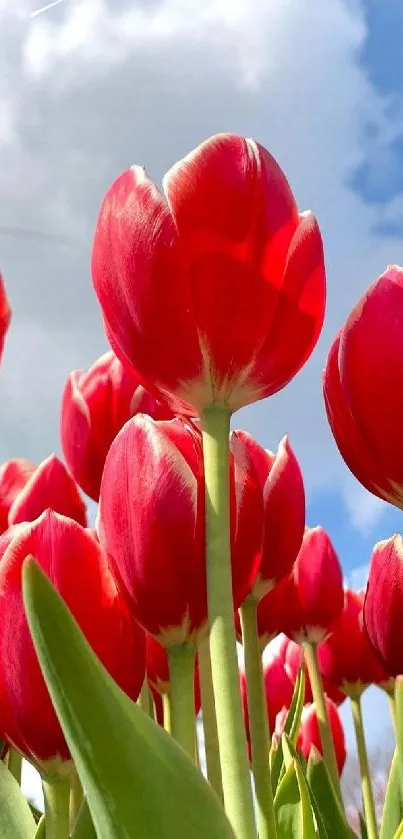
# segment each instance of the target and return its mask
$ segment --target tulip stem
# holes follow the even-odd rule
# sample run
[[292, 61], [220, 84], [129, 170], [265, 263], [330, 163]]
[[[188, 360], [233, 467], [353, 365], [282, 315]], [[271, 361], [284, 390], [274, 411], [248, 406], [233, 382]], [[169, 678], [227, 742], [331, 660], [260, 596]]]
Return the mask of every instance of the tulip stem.
[[246, 739], [241, 700], [235, 636], [231, 565], [229, 484], [229, 442], [230, 412], [222, 407], [210, 407], [201, 414], [205, 483], [206, 517], [206, 549], [208, 608], [212, 675], [216, 712], [225, 809], [237, 839], [255, 839], [256, 833]]
[[70, 795], [69, 814], [71, 832], [75, 825], [84, 798], [84, 794], [80, 779], [76, 770], [74, 770], [70, 779]]
[[14, 777], [20, 787], [21, 785], [22, 763], [22, 758], [20, 754], [15, 749], [11, 748], [9, 752], [8, 759], [8, 768], [10, 772]]
[[221, 801], [223, 800], [223, 795], [221, 769], [218, 740], [217, 723], [212, 678], [209, 640], [208, 635], [199, 642], [198, 649], [198, 654], [200, 681], [204, 735], [207, 771], [207, 776], [210, 783]]
[[303, 645], [305, 659], [314, 700], [323, 752], [323, 756], [334, 786], [335, 792], [343, 806], [338, 768], [333, 739], [329, 719], [322, 680], [319, 668], [318, 662], [316, 645], [306, 641]]
[[394, 734], [396, 739], [397, 722], [396, 721], [396, 703], [394, 693], [388, 693], [388, 700], [391, 719]]
[[163, 714], [163, 721], [164, 729], [168, 732], [166, 733], [172, 734], [171, 713], [171, 699], [169, 693], [162, 694]]
[[360, 770], [362, 793], [368, 839], [378, 839], [378, 830], [369, 765], [364, 730], [360, 697], [350, 698], [356, 739]]
[[169, 664], [170, 684], [171, 731], [173, 736], [194, 762], [195, 756], [195, 743], [196, 739], [195, 722], [194, 681], [195, 649], [193, 644], [186, 643], [181, 645], [171, 647], [167, 650]]
[[274, 812], [269, 759], [271, 740], [268, 720], [267, 707], [257, 623], [257, 601], [250, 596], [241, 607], [240, 614], [245, 661], [248, 713], [252, 760], [256, 799], [258, 835], [260, 839], [274, 839], [277, 834]]
[[46, 781], [42, 780], [44, 798], [46, 839], [68, 839], [69, 835], [69, 814], [70, 792], [70, 781], [68, 777], [62, 780]]

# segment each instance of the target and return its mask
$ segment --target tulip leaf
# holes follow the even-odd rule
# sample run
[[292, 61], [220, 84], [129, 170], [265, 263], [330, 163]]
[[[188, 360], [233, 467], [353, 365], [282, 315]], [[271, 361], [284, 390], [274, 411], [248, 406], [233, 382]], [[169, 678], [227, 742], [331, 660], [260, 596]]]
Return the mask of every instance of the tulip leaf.
[[308, 761], [307, 772], [308, 786], [315, 815], [322, 825], [322, 832], [327, 831], [323, 835], [331, 839], [336, 836], [340, 839], [355, 839], [356, 835], [348, 824], [324, 761], [318, 750], [313, 747]]
[[303, 773], [298, 761], [291, 760], [278, 787], [274, 802], [274, 806], [277, 828], [277, 839], [316, 839], [316, 833], [313, 815], [306, 783]]
[[[305, 673], [301, 666], [295, 685], [292, 700], [286, 719], [284, 727], [284, 731], [288, 736], [291, 743], [295, 745], [297, 741], [305, 695]], [[272, 751], [270, 763], [271, 769], [272, 787], [274, 793], [285, 771], [285, 766], [282, 746], [281, 742], [276, 744]]]
[[121, 691], [94, 654], [70, 612], [47, 578], [32, 559], [27, 559], [23, 568], [23, 588], [25, 607], [33, 640], [43, 674], [86, 795], [90, 812], [98, 839], [186, 839], [234, 839], [233, 831], [219, 801], [201, 774], [181, 748], [134, 703]]
[[0, 760], [0, 839], [33, 839], [36, 829], [36, 824], [32, 814], [28, 803], [22, 793], [19, 785], [4, 763]]
[[390, 839], [395, 833], [402, 821], [403, 817], [403, 805], [400, 778], [398, 755], [396, 748], [392, 761], [386, 792], [380, 834], [380, 839]]
[[393, 839], [402, 839], [403, 835], [403, 821], [402, 821], [394, 835]]
[[46, 823], [45, 816], [42, 816], [39, 821], [37, 825], [35, 834], [34, 835], [34, 839], [46, 839]]
[[85, 799], [82, 804], [73, 830], [71, 839], [97, 839], [95, 830], [87, 802]]

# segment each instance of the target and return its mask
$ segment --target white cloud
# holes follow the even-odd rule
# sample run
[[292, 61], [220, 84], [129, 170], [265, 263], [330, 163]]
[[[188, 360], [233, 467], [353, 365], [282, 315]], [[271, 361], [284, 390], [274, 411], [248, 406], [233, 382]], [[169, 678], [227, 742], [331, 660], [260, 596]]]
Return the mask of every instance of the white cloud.
[[[58, 445], [58, 401], [69, 368], [88, 365], [105, 348], [99, 312], [89, 279], [89, 258], [93, 225], [103, 193], [114, 177], [133, 162], [144, 163], [155, 178], [205, 137], [220, 130], [230, 130], [256, 137], [275, 154], [288, 176], [302, 209], [310, 206], [319, 218], [325, 241], [329, 286], [328, 314], [323, 336], [315, 354], [300, 376], [283, 393], [240, 414], [234, 422], [245, 425], [272, 449], [287, 430], [304, 468], [308, 488], [340, 489], [355, 527], [362, 530], [380, 514], [377, 503], [351, 489], [351, 481], [335, 447], [325, 420], [321, 392], [321, 369], [332, 336], [365, 286], [388, 262], [398, 261], [402, 240], [378, 234], [383, 225], [401, 220], [402, 195], [383, 207], [369, 206], [348, 185], [356, 166], [388, 159], [392, 142], [402, 128], [399, 112], [373, 88], [359, 60], [367, 32], [362, 3], [345, 0], [315, 0], [305, 5], [296, 0], [137, 0], [69, 0], [31, 20], [28, 14], [39, 6], [32, 0], [15, 0], [0, 5], [2, 48], [0, 52], [0, 114], [5, 114], [0, 135], [2, 166], [0, 174], [0, 257], [15, 315], [0, 382], [4, 408], [0, 421], [1, 457], [23, 454], [35, 458]], [[20, 231], [19, 235], [6, 235], [5, 226]]]

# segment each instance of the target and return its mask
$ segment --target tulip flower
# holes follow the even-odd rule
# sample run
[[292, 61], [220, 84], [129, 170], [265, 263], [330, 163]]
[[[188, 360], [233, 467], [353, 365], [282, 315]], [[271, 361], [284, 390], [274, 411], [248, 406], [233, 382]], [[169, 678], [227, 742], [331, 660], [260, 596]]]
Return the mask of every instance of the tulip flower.
[[347, 589], [344, 594], [344, 603], [343, 610], [332, 626], [332, 632], [330, 636], [318, 649], [318, 653], [321, 672], [329, 682], [347, 696], [354, 698], [359, 697], [370, 684], [387, 684], [389, 676], [376, 657], [363, 622], [364, 592], [355, 592]]
[[388, 673], [394, 676], [403, 675], [403, 655], [400, 642], [403, 630], [403, 575], [402, 571], [403, 543], [401, 535], [396, 534], [391, 538], [375, 545], [372, 555], [364, 606], [364, 618], [366, 630], [373, 647]]
[[[101, 487], [99, 524], [99, 535], [131, 604], [135, 616], [143, 627], [166, 647], [175, 646], [196, 638], [205, 629], [207, 619], [203, 465], [200, 433], [195, 427], [182, 421], [156, 422], [143, 415], [129, 421], [115, 439], [107, 456]], [[234, 605], [238, 606], [247, 595], [256, 574], [261, 545], [262, 523], [262, 493], [254, 471], [245, 457], [231, 460], [232, 556]]]
[[120, 596], [108, 566], [106, 554], [90, 533], [74, 521], [49, 510], [34, 522], [16, 527], [0, 562], [0, 726], [1, 736], [39, 769], [43, 775], [66, 774], [65, 762], [70, 760], [69, 752], [41, 673], [31, 638], [22, 601], [21, 584], [21, 571], [24, 560], [33, 556], [66, 603], [94, 651], [115, 680], [128, 695], [135, 699], [139, 693], [145, 672], [145, 649], [144, 634], [133, 620], [125, 603]]
[[284, 660], [281, 654], [281, 648], [276, 638], [274, 641], [268, 644], [263, 653], [262, 660], [269, 725], [270, 731], [274, 731], [276, 716], [283, 706], [289, 707], [293, 696], [294, 684], [290, 671], [285, 666]]
[[92, 257], [92, 279], [102, 309], [107, 335], [115, 353], [143, 379], [158, 388], [176, 412], [198, 415], [212, 404], [223, 404], [231, 411], [281, 390], [295, 375], [312, 352], [322, 328], [325, 302], [325, 277], [322, 242], [317, 222], [310, 212], [299, 214], [292, 192], [280, 167], [264, 148], [252, 140], [223, 133], [207, 140], [165, 174], [162, 194], [140, 166], [133, 166], [116, 180], [105, 196], [96, 227]]
[[26, 459], [21, 458], [17, 458], [5, 462], [0, 468], [0, 533], [2, 533], [8, 528], [9, 512], [11, 507], [17, 496], [25, 486], [29, 479], [35, 471], [36, 466]]
[[[323, 752], [315, 704], [310, 703], [305, 705], [302, 711], [300, 727], [296, 747], [308, 760], [313, 747], [323, 756]], [[337, 707], [332, 700], [326, 697], [326, 701], [327, 709], [334, 746], [339, 774], [341, 774], [346, 760], [346, 750], [344, 730], [343, 725]], [[275, 728], [275, 734], [279, 739], [283, 731], [285, 722], [287, 715], [287, 709], [283, 708], [276, 717]]]
[[249, 455], [253, 463], [261, 484], [264, 496], [264, 530], [261, 560], [257, 577], [250, 595], [258, 601], [289, 573], [295, 561], [301, 546], [305, 525], [305, 497], [303, 481], [300, 467], [286, 435], [281, 440], [276, 454], [266, 450], [255, 441], [252, 436], [243, 431], [235, 431], [231, 436], [231, 447], [233, 451], [238, 439]]
[[159, 420], [172, 419], [172, 412], [143, 388], [140, 382], [126, 371], [113, 352], [108, 352], [96, 361], [87, 371], [75, 370], [71, 373], [65, 387], [62, 400], [61, 423], [61, 437], [64, 456], [73, 476], [85, 493], [98, 502], [102, 474], [107, 453], [113, 440], [128, 419], [138, 413], [145, 413]]
[[10, 508], [8, 520], [10, 525], [32, 521], [37, 518], [48, 508], [53, 510], [76, 521], [85, 527], [87, 523], [86, 507], [79, 493], [75, 482], [64, 465], [55, 454], [52, 454], [34, 470], [23, 488], [15, 498]]
[[[370, 492], [403, 509], [403, 446], [400, 424], [400, 395], [403, 385], [403, 348], [402, 333], [403, 311], [403, 268], [391, 264], [385, 272], [372, 284], [353, 310], [331, 347], [324, 372], [323, 388], [328, 420], [337, 445], [349, 469]], [[380, 341], [374, 340], [374, 335], [382, 336]]]
[[11, 313], [5, 289], [3, 278], [0, 272], [0, 361], [2, 356], [4, 345], [5, 337], [11, 321]]
[[328, 535], [322, 527], [306, 528], [298, 556], [294, 565], [292, 573], [285, 584], [283, 595], [284, 608], [283, 615], [283, 629], [292, 638], [301, 643], [305, 641], [318, 644], [328, 635], [333, 622], [339, 615], [343, 607], [344, 597], [342, 572], [339, 560]]

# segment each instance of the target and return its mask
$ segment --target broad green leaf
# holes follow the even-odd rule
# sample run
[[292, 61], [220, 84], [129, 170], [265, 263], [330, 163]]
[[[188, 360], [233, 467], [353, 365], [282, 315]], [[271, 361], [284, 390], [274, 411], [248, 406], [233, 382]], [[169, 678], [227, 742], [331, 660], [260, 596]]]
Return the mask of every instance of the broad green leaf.
[[314, 819], [307, 784], [301, 767], [291, 744], [286, 735], [282, 735], [284, 759], [286, 768], [285, 774], [279, 784], [275, 798], [274, 805], [278, 829], [278, 839], [289, 837], [294, 839], [316, 839], [316, 833]]
[[233, 831], [217, 798], [203, 777], [180, 747], [119, 689], [92, 651], [71, 614], [46, 577], [33, 560], [24, 562], [23, 577], [24, 602], [30, 628], [40, 665], [84, 789], [98, 839], [207, 839], [234, 839]]
[[84, 800], [79, 812], [72, 835], [72, 839], [97, 839], [94, 826], [88, 806], [87, 800]]
[[312, 748], [307, 767], [307, 781], [316, 817], [322, 825], [321, 830], [325, 829], [328, 839], [356, 839], [356, 836], [348, 824], [344, 812], [335, 792], [326, 766], [317, 749]]
[[403, 803], [401, 789], [399, 766], [397, 749], [396, 748], [392, 761], [386, 792], [380, 834], [380, 839], [390, 839], [394, 834], [400, 825], [403, 818]]
[[28, 803], [23, 795], [17, 782], [7, 768], [2, 760], [0, 763], [0, 839], [33, 839], [36, 829], [36, 824], [32, 814]]
[[290, 739], [286, 734], [282, 734], [282, 743], [285, 765], [287, 769], [294, 761], [299, 790], [302, 812], [303, 837], [309, 839], [316, 836], [315, 826], [311, 801], [308, 786], [300, 760], [295, 748]]
[[42, 816], [37, 825], [36, 830], [34, 837], [34, 839], [46, 839], [46, 827], [45, 818], [46, 817]]
[[[305, 695], [305, 674], [303, 668], [301, 668], [298, 675], [294, 689], [292, 701], [285, 722], [284, 731], [289, 737], [292, 744], [296, 745]], [[270, 762], [273, 793], [275, 794], [276, 789], [285, 771], [285, 766], [281, 741], [272, 752]]]

